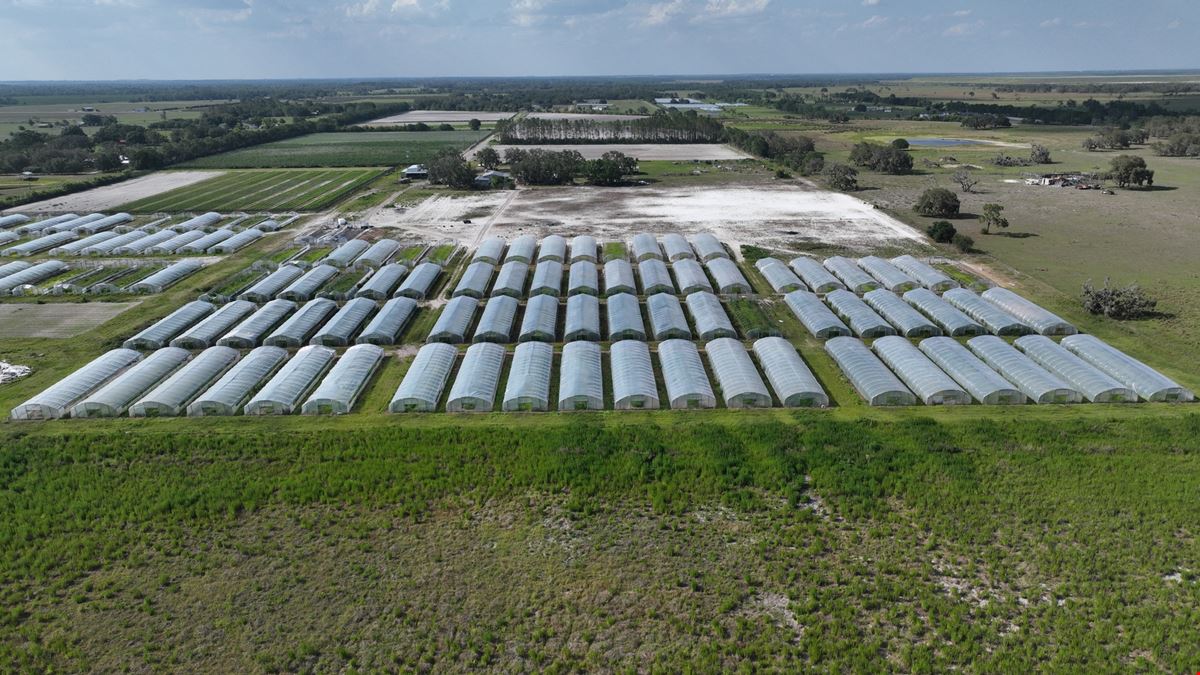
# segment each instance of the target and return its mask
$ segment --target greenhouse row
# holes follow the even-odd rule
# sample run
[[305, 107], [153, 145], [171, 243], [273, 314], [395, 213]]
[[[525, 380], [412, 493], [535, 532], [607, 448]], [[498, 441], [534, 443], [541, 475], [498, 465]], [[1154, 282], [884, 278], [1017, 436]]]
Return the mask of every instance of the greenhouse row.
[[225, 254], [234, 252], [261, 238], [265, 232], [275, 231], [280, 226], [276, 221], [266, 220], [253, 227], [237, 230], [232, 228], [234, 221], [222, 228], [208, 231], [204, 228], [221, 220], [220, 214], [205, 214], [216, 218], [200, 217], [201, 226], [191, 227], [188, 220], [173, 227], [159, 229], [155, 226], [162, 221], [142, 225], [134, 230], [125, 225], [134, 219], [129, 213], [110, 215], [97, 214], [60, 221], [56, 218], [26, 224], [16, 230], [0, 232], [0, 244], [10, 243], [24, 236], [32, 236], [28, 240], [0, 251], [3, 256], [26, 256], [44, 253], [59, 256], [114, 256], [192, 254]]

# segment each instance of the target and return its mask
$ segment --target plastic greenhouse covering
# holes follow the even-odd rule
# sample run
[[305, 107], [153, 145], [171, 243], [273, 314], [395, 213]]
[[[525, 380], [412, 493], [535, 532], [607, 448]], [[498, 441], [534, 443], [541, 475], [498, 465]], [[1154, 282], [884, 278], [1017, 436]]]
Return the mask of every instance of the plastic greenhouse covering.
[[[202, 231], [196, 230], [178, 234], [165, 241], [150, 248], [147, 252], [155, 254], [162, 254], [173, 253], [180, 250], [184, 246], [192, 243], [209, 236]], [[119, 237], [125, 235], [116, 235]]]
[[252, 350], [195, 400], [187, 406], [187, 415], [192, 416], [222, 415], [229, 416], [236, 415], [255, 390], [274, 373], [279, 366], [287, 360], [287, 351], [279, 347], [263, 346]]
[[501, 268], [491, 292], [491, 297], [502, 296], [509, 296], [515, 298], [521, 298], [524, 294], [525, 283], [528, 276], [529, 264], [519, 261], [508, 261]]
[[0, 279], [0, 294], [7, 294], [24, 285], [37, 283], [65, 271], [69, 267], [64, 263], [57, 260], [48, 260], [14, 272]]
[[599, 284], [597, 267], [595, 263], [591, 261], [583, 260], [571, 263], [568, 278], [568, 296], [581, 294], [598, 295], [599, 291]]
[[395, 295], [419, 300], [423, 300], [429, 295], [442, 271], [439, 265], [429, 262], [425, 262], [417, 265], [399, 287]]
[[708, 292], [696, 292], [686, 296], [685, 303], [695, 325], [699, 338], [706, 341], [721, 338], [736, 338], [737, 334], [717, 296]]
[[446, 406], [446, 412], [488, 412], [493, 409], [500, 375], [505, 355], [505, 349], [502, 345], [491, 343], [472, 344], [467, 350], [450, 391]]
[[634, 261], [639, 262], [649, 259], [653, 259], [662, 260], [663, 256], [657, 240], [653, 234], [645, 233], [637, 233], [632, 238], [630, 247], [632, 252]]
[[482, 262], [491, 265], [499, 265], [503, 259], [505, 250], [507, 245], [505, 239], [501, 237], [491, 237], [481, 242], [472, 257], [472, 263]]
[[861, 397], [871, 406], [899, 406], [916, 405], [917, 398], [860, 339], [843, 336], [827, 340], [824, 347]]
[[316, 331], [337, 309], [336, 301], [326, 298], [316, 298], [305, 303], [262, 341], [264, 345], [292, 348], [299, 347], [309, 343], [310, 339]]
[[881, 283], [884, 288], [895, 293], [902, 293], [920, 286], [919, 282], [911, 277], [887, 260], [876, 256], [866, 256], [857, 261], [860, 267]]
[[302, 276], [294, 281], [278, 294], [278, 298], [296, 301], [304, 301], [313, 298], [320, 289], [338, 274], [338, 269], [328, 265], [322, 264], [314, 267]]
[[353, 339], [376, 309], [377, 305], [374, 301], [366, 298], [354, 298], [343, 305], [317, 332], [310, 340], [310, 344], [319, 344], [327, 346], [344, 346], [353, 344]]
[[366, 344], [358, 344], [346, 350], [322, 380], [302, 406], [302, 414], [344, 414], [349, 412], [384, 357], [384, 350], [376, 345]]
[[1038, 404], [1065, 403], [1078, 403], [1083, 401], [1083, 395], [1059, 377], [1051, 373], [1033, 360], [999, 337], [988, 335], [981, 335], [968, 340], [967, 345], [976, 355], [1010, 382], [1014, 384], [1029, 398]]
[[884, 289], [877, 289], [864, 294], [863, 299], [867, 304], [897, 329], [898, 333], [906, 337], [927, 337], [941, 335], [940, 328], [890, 290]]
[[298, 267], [291, 265], [282, 265], [238, 296], [241, 299], [257, 302], [264, 302], [274, 297], [303, 275], [304, 271]]
[[301, 401], [313, 387], [333, 362], [336, 357], [336, 352], [330, 348], [310, 345], [298, 350], [244, 407], [244, 415], [271, 415], [292, 414], [298, 409]]
[[667, 340], [659, 344], [658, 353], [662, 375], [667, 390], [669, 406], [673, 409], [702, 408], [713, 408], [716, 404], [716, 399], [696, 346], [692, 342], [683, 340]]
[[953, 336], [978, 335], [986, 333], [986, 329], [972, 318], [946, 301], [931, 290], [923, 288], [917, 288], [903, 294], [902, 299], [912, 306], [918, 309], [940, 327], [945, 334]]
[[191, 357], [186, 349], [167, 347], [151, 352], [148, 356], [122, 372], [102, 387], [81, 400], [73, 406], [70, 414], [74, 417], [116, 417], [124, 414], [135, 401], [173, 372]]
[[616, 341], [628, 339], [639, 340], [646, 340], [645, 328], [638, 300], [633, 294], [622, 293], [611, 296], [607, 299], [606, 306], [608, 337], [609, 341]]
[[121, 348], [108, 351], [88, 363], [61, 380], [17, 406], [11, 412], [11, 417], [16, 420], [36, 420], [61, 418], [67, 415], [72, 404], [91, 393], [125, 369], [141, 359], [141, 353], [132, 349]]
[[68, 231], [73, 231], [78, 227], [101, 220], [106, 216], [101, 213], [92, 213], [85, 216], [78, 217], [70, 220], [61, 221], [50, 226], [45, 227], [40, 231], [47, 234]]
[[532, 263], [535, 259], [538, 243], [536, 237], [530, 233], [516, 237], [509, 245], [508, 250], [504, 258], [504, 263], [517, 262], [525, 263], [527, 265]]
[[969, 405], [972, 400], [970, 394], [920, 350], [907, 339], [899, 336], [886, 336], [874, 341], [872, 349], [911, 390], [925, 405]]
[[515, 349], [502, 404], [502, 411], [544, 411], [548, 409], [553, 350], [550, 344], [538, 342], [520, 343]]
[[677, 285], [682, 295], [689, 295], [696, 292], [712, 292], [713, 288], [702, 266], [696, 261], [692, 259], [682, 259], [675, 262], [672, 266], [674, 270]]
[[563, 272], [563, 264], [556, 261], [550, 260], [539, 262], [535, 268], [529, 292], [530, 296], [543, 295], [558, 296], [561, 292]]
[[218, 213], [214, 212], [208, 212], [189, 219], [173, 226], [170, 229], [180, 232], [211, 227], [222, 220], [222, 216]]
[[1100, 403], [1133, 402], [1137, 400], [1137, 393], [1047, 337], [1039, 335], [1030, 335], [1016, 339], [1013, 344], [1024, 353], [1052, 374], [1060, 378], [1090, 401]]
[[597, 255], [598, 246], [596, 238], [589, 235], [578, 235], [571, 240], [570, 245], [570, 262], [589, 261], [595, 264], [598, 260]]
[[649, 258], [638, 263], [638, 273], [641, 279], [643, 294], [648, 296], [658, 293], [674, 294], [675, 290], [667, 267], [660, 259]]
[[37, 238], [0, 251], [0, 255], [9, 256], [27, 256], [52, 249], [77, 239], [79, 235], [69, 231], [64, 231], [45, 235]]
[[777, 259], [768, 257], [755, 261], [755, 266], [775, 292], [781, 294], [797, 290], [807, 290], [806, 284], [787, 266]]
[[200, 269], [203, 264], [198, 260], [191, 259], [179, 261], [129, 286], [128, 291], [142, 293], [156, 293], [161, 292], [175, 283]]
[[272, 300], [264, 305], [230, 331], [217, 340], [218, 345], [240, 349], [246, 349], [255, 347], [287, 316], [297, 309], [296, 303], [288, 300]]
[[[156, 252], [160, 249], [171, 245], [185, 253], [196, 253], [205, 252], [219, 244], [234, 237], [236, 233], [232, 229], [222, 228], [207, 234], [200, 230], [193, 230], [182, 233], [149, 249], [152, 252]], [[176, 242], [182, 238], [188, 239], [177, 244]]]
[[17, 233], [10, 231], [2, 231], [0, 234], [0, 245], [7, 244], [17, 240], [21, 238]]
[[554, 261], [562, 263], [566, 261], [567, 257], [567, 242], [565, 238], [559, 235], [550, 235], [540, 240], [537, 262]]
[[946, 291], [942, 297], [948, 302], [964, 312], [991, 332], [998, 335], [1022, 335], [1032, 332], [1031, 328], [1008, 312], [985, 300], [971, 291], [963, 288], [955, 288]]
[[1084, 360], [1128, 387], [1148, 401], [1192, 401], [1194, 397], [1193, 393], [1146, 364], [1109, 345], [1092, 335], [1074, 335], [1063, 339], [1061, 345]]
[[480, 299], [485, 295], [491, 280], [494, 270], [493, 265], [487, 262], [477, 261], [468, 265], [453, 292], [453, 297], [464, 296]]
[[389, 404], [389, 411], [394, 413], [409, 412], [432, 412], [436, 410], [450, 373], [457, 357], [457, 349], [451, 345], [440, 343], [425, 344], [417, 353]]
[[830, 404], [828, 397], [812, 372], [803, 361], [793, 345], [785, 339], [778, 337], [765, 337], [754, 342], [752, 348], [766, 374], [771, 387], [784, 407], [826, 407]]
[[670, 233], [663, 235], [661, 242], [664, 251], [668, 261], [674, 262], [684, 259], [695, 259], [695, 253], [691, 245], [683, 235], [676, 233]]
[[520, 303], [516, 298], [505, 296], [489, 299], [484, 307], [480, 320], [472, 338], [473, 342], [507, 343], [512, 341], [511, 337], [514, 320]]
[[1005, 288], [995, 287], [983, 292], [980, 297], [1004, 310], [1031, 328], [1036, 332], [1043, 335], [1072, 335], [1078, 332], [1072, 324], [1029, 300]]
[[91, 222], [78, 225], [72, 229], [81, 234], [88, 234], [100, 232], [132, 221], [134, 217], [128, 213], [117, 213]]
[[223, 305], [214, 312], [170, 341], [170, 346], [188, 349], [203, 349], [214, 345], [217, 339], [229, 331], [231, 327], [245, 318], [257, 309], [254, 303], [242, 300], [238, 300]]
[[112, 231], [106, 231], [90, 235], [80, 239], [75, 240], [53, 249], [49, 253], [52, 255], [79, 255], [84, 248], [121, 236], [117, 233]]
[[118, 248], [146, 236], [152, 233], [142, 229], [138, 229], [123, 233], [115, 237], [89, 246], [80, 251], [80, 255], [106, 255]]
[[340, 245], [321, 261], [323, 264], [338, 268], [344, 268], [348, 266], [352, 263], [368, 249], [370, 245], [366, 241], [359, 239], [352, 239]]
[[824, 266], [846, 285], [847, 289], [859, 294], [878, 288], [882, 285], [873, 277], [861, 268], [854, 260], [839, 256], [834, 256], [824, 260]]
[[208, 249], [208, 253], [231, 253], [240, 249], [259, 239], [264, 235], [260, 230], [253, 228], [249, 228], [241, 231]]
[[[75, 220], [79, 217], [77, 214], [70, 213], [30, 222], [28, 219], [14, 229], [20, 236], [25, 236], [35, 232], [43, 231], [50, 227], [59, 223]], [[13, 227], [11, 224], [6, 227]]]
[[1026, 396], [974, 355], [964, 345], [949, 337], [932, 337], [922, 341], [918, 346], [924, 353], [981, 403], [990, 405], [1003, 404], [1022, 404], [1026, 402]]
[[636, 295], [637, 290], [631, 264], [626, 259], [615, 259], [604, 263], [604, 291], [606, 296], [622, 293]]
[[275, 232], [281, 229], [282, 225], [277, 221], [272, 219], [268, 219], [256, 224], [254, 228], [265, 233]]
[[382, 345], [392, 345], [398, 342], [400, 334], [411, 319], [417, 308], [417, 302], [411, 298], [397, 297], [387, 301], [359, 336], [355, 342]]
[[785, 303], [797, 318], [813, 336], [822, 339], [840, 336], [846, 336], [850, 334], [850, 330], [820, 299], [817, 295], [806, 291], [794, 291], [784, 296]]
[[186, 406], [238, 360], [239, 354], [237, 350], [222, 346], [213, 346], [201, 352], [129, 408], [129, 416], [136, 417], [179, 416], [185, 413]]
[[603, 382], [600, 347], [598, 343], [582, 341], [566, 343], [562, 350], [558, 395], [558, 407], [559, 411], [582, 410], [601, 410], [604, 405]]
[[742, 343], [732, 338], [720, 338], [706, 344], [706, 351], [727, 408], [740, 408], [771, 407], [772, 403], [771, 395]]
[[871, 338], [896, 334], [895, 329], [866, 304], [862, 299], [850, 291], [839, 289], [826, 294], [825, 299], [835, 313], [847, 322], [853, 332], [861, 338]]
[[526, 304], [524, 314], [519, 331], [518, 342], [535, 341], [554, 342], [556, 334], [557, 318], [559, 303], [557, 298], [545, 295], [531, 297]]
[[409, 271], [407, 266], [397, 263], [391, 263], [382, 266], [373, 274], [369, 278], [356, 293], [356, 297], [364, 297], [379, 301], [383, 301], [389, 299], [394, 291]]
[[916, 281], [925, 288], [937, 292], [941, 292], [959, 286], [958, 282], [954, 280], [946, 274], [911, 255], [902, 255], [891, 259], [891, 263]]
[[651, 324], [654, 340], [659, 341], [670, 339], [691, 339], [691, 332], [679, 300], [675, 296], [660, 293], [648, 297], [646, 302]]
[[713, 234], [705, 232], [691, 236], [691, 243], [701, 261], [707, 262], [716, 258], [729, 258], [729, 254], [721, 243]]
[[355, 261], [355, 265], [361, 267], [379, 268], [384, 265], [387, 261], [400, 247], [400, 243], [392, 239], [385, 238], [376, 241]]
[[658, 409], [660, 405], [649, 349], [646, 343], [634, 340], [624, 340], [613, 343], [610, 348], [610, 375], [615, 410], [647, 409]]
[[444, 307], [427, 338], [428, 342], [462, 343], [465, 339], [479, 303], [475, 298], [460, 296], [450, 300]]
[[747, 294], [752, 292], [752, 288], [736, 264], [731, 259], [718, 257], [708, 261], [706, 265], [716, 284], [717, 291], [721, 294]]
[[14, 261], [0, 265], [0, 280], [12, 274], [28, 269], [34, 265], [32, 263], [25, 261]]
[[590, 295], [578, 295], [568, 298], [567, 303], [563, 342], [569, 342], [578, 340], [595, 341], [601, 340], [600, 317], [600, 304], [597, 297]]
[[31, 220], [29, 216], [22, 214], [9, 214], [11, 215], [0, 216], [0, 228], [7, 228], [26, 223]]
[[157, 349], [167, 345], [174, 338], [214, 311], [214, 305], [208, 302], [196, 300], [186, 304], [125, 341], [122, 346], [131, 349]]
[[112, 254], [123, 255], [138, 255], [144, 253], [154, 246], [170, 239], [176, 234], [169, 230], [160, 230], [160, 231], [148, 234], [131, 242], [127, 243], [112, 250]]

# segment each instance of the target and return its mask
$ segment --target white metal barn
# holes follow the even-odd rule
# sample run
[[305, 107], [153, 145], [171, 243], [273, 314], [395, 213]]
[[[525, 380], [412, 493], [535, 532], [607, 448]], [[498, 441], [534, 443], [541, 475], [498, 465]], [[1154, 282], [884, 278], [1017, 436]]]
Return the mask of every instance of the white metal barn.
[[926, 405], [968, 405], [972, 402], [971, 395], [906, 338], [898, 336], [885, 336], [874, 341], [872, 349], [879, 357], [916, 395]]
[[626, 259], [614, 259], [604, 263], [604, 292], [606, 296], [610, 296], [621, 293], [636, 295], [637, 289], [631, 264]]
[[540, 241], [537, 262], [552, 261], [562, 263], [566, 262], [567, 258], [567, 240], [563, 237], [559, 235], [549, 235]]
[[427, 342], [461, 343], [465, 340], [479, 303], [475, 298], [464, 296], [458, 296], [447, 302], [427, 337]]
[[203, 349], [214, 345], [217, 339], [226, 333], [236, 324], [248, 316], [258, 308], [254, 303], [242, 300], [237, 300], [223, 305], [214, 312], [170, 341], [171, 346], [190, 350]]
[[858, 265], [882, 284], [884, 288], [895, 293], [902, 293], [917, 288], [920, 284], [914, 279], [885, 259], [875, 256], [866, 256], [858, 260]]
[[918, 346], [933, 361], [981, 403], [989, 405], [1017, 405], [1026, 403], [1025, 395], [974, 355], [964, 346], [952, 338], [943, 336], [928, 338], [920, 342]]
[[185, 413], [187, 405], [233, 365], [240, 358], [237, 350], [222, 346], [215, 346], [204, 350], [131, 406], [128, 413], [132, 417], [156, 417], [179, 416]]
[[646, 343], [634, 340], [622, 340], [612, 344], [610, 348], [610, 372], [615, 410], [657, 409], [661, 406], [654, 375], [649, 348]]
[[812, 372], [803, 361], [793, 345], [783, 338], [771, 336], [759, 339], [753, 343], [752, 348], [758, 359], [776, 396], [784, 407], [827, 407], [829, 403], [828, 396]]
[[302, 406], [301, 412], [308, 415], [349, 413], [384, 357], [384, 350], [376, 345], [366, 344], [357, 344], [346, 350]]
[[593, 237], [589, 235], [578, 235], [571, 240], [570, 245], [570, 257], [569, 262], [572, 264], [582, 261], [587, 261], [594, 264], [598, 262], [597, 252], [598, 248], [597, 240]]
[[563, 411], [599, 410], [604, 408], [603, 380], [601, 361], [601, 351], [598, 343], [582, 341], [566, 343], [562, 350], [558, 395], [558, 410]]
[[838, 365], [848, 380], [863, 399], [871, 406], [901, 406], [916, 405], [917, 399], [913, 394], [862, 341], [853, 337], [841, 336], [825, 341], [825, 349]]
[[289, 315], [298, 309], [296, 303], [288, 300], [272, 300], [261, 307], [255, 312], [217, 340], [217, 345], [241, 349], [249, 349], [259, 345], [265, 337]]
[[494, 266], [500, 264], [504, 258], [504, 254], [507, 244], [504, 238], [500, 237], [491, 237], [481, 242], [474, 254], [471, 260], [472, 264], [481, 262]]
[[553, 353], [553, 348], [550, 344], [539, 342], [529, 342], [516, 345], [502, 403], [502, 411], [546, 411], [549, 407], [549, 395]]
[[667, 260], [673, 263], [685, 259], [694, 259], [696, 257], [691, 245], [683, 235], [676, 233], [664, 234], [661, 241]]
[[263, 303], [273, 298], [291, 284], [305, 274], [301, 268], [291, 265], [282, 265], [268, 275], [254, 284], [238, 296], [240, 299], [258, 303]]
[[512, 328], [519, 305], [519, 301], [515, 298], [507, 296], [492, 297], [485, 305], [480, 320], [472, 338], [472, 342], [479, 343], [511, 343]]
[[152, 352], [146, 357], [118, 375], [102, 387], [72, 406], [71, 415], [78, 418], [101, 417], [116, 417], [124, 414], [133, 403], [144, 395], [152, 387], [156, 385], [173, 372], [190, 358], [190, 353], [186, 349], [167, 347]]
[[668, 340], [658, 344], [658, 354], [662, 375], [667, 392], [669, 405], [673, 409], [712, 408], [716, 406], [716, 399], [698, 351], [694, 343], [683, 340]]
[[468, 265], [452, 293], [452, 297], [465, 296], [480, 299], [485, 296], [495, 268], [492, 264], [484, 261], [477, 261]]
[[608, 332], [608, 339], [613, 342], [628, 339], [645, 341], [646, 337], [645, 325], [643, 319], [639, 302], [635, 295], [625, 293], [620, 293], [609, 297], [606, 302], [606, 313]]
[[431, 262], [424, 262], [417, 265], [402, 283], [394, 295], [400, 297], [407, 297], [417, 300], [424, 300], [432, 291], [436, 282], [442, 271], [440, 266]]
[[262, 341], [264, 345], [288, 348], [297, 348], [307, 344], [319, 326], [323, 325], [326, 321], [337, 309], [336, 301], [326, 298], [316, 298], [305, 303]]
[[506, 352], [504, 346], [493, 343], [479, 343], [472, 345], [467, 349], [449, 394], [446, 406], [446, 412], [489, 412], [493, 409], [499, 380]]
[[895, 329], [866, 304], [860, 297], [847, 290], [835, 290], [825, 294], [825, 300], [834, 312], [845, 321], [856, 335], [862, 338], [872, 338], [896, 334]]
[[784, 296], [784, 302], [797, 318], [813, 336], [821, 339], [850, 335], [850, 330], [820, 299], [817, 295], [806, 291], [793, 291]]
[[316, 266], [288, 285], [285, 289], [278, 293], [277, 298], [297, 302], [311, 300], [321, 288], [338, 274], [338, 269], [328, 265], [322, 264]]
[[1081, 393], [1087, 400], [1098, 403], [1136, 402], [1138, 397], [1137, 393], [1047, 337], [1035, 334], [1017, 338], [1013, 344], [1034, 361]]
[[638, 233], [633, 236], [630, 244], [630, 248], [635, 262], [640, 262], [651, 259], [662, 260], [663, 256], [657, 240], [654, 235], [647, 233]]
[[553, 260], [545, 260], [538, 263], [535, 268], [529, 292], [529, 296], [544, 295], [558, 297], [561, 293], [563, 274], [563, 264]]
[[515, 298], [523, 298], [526, 279], [528, 278], [529, 264], [518, 260], [510, 260], [501, 267], [495, 283], [491, 292], [491, 297], [502, 296], [507, 296]]
[[755, 267], [776, 293], [784, 294], [796, 290], [807, 290], [806, 284], [784, 263], [774, 258], [766, 257], [755, 262]]
[[383, 266], [400, 248], [400, 243], [392, 239], [384, 238], [375, 242], [359, 257], [354, 262], [355, 268], [370, 268], [377, 269]]
[[593, 341], [601, 341], [600, 314], [600, 304], [598, 298], [592, 295], [576, 295], [568, 298], [567, 303], [563, 342], [569, 342], [578, 340]]
[[742, 343], [732, 338], [719, 338], [706, 344], [705, 348], [727, 408], [749, 408], [772, 407], [771, 395]]
[[295, 413], [302, 401], [333, 362], [336, 357], [336, 352], [330, 348], [310, 345], [301, 348], [245, 405], [243, 413], [247, 415], [283, 415]]
[[989, 335], [981, 335], [967, 341], [967, 347], [989, 366], [998, 372], [1006, 379], [1014, 384], [1028, 397], [1036, 403], [1042, 404], [1061, 403], [1078, 403], [1083, 401], [1083, 395], [1059, 377], [1051, 373], [1001, 338]]
[[569, 267], [567, 296], [572, 296], [582, 294], [599, 295], [599, 283], [597, 267], [594, 262], [587, 260], [581, 260], [572, 263]]
[[702, 291], [689, 294], [685, 299], [685, 303], [696, 329], [697, 334], [701, 340], [708, 341], [720, 338], [738, 338], [737, 333], [729, 319], [727, 314], [717, 296], [709, 292]]
[[157, 349], [165, 346], [174, 338], [214, 311], [215, 306], [208, 302], [196, 300], [188, 303], [138, 333], [124, 342], [123, 347], [131, 349]]
[[823, 294], [836, 289], [846, 289], [845, 285], [825, 268], [821, 263], [814, 259], [806, 257], [796, 257], [789, 262], [789, 266], [814, 293]]
[[383, 346], [397, 344], [402, 331], [414, 315], [417, 309], [417, 302], [411, 298], [397, 297], [387, 301], [355, 341], [359, 343], [369, 343]]
[[660, 293], [649, 296], [646, 302], [651, 324], [654, 340], [659, 341], [670, 339], [690, 339], [692, 335], [685, 315], [678, 299], [673, 295]]
[[923, 287], [935, 292], [941, 292], [959, 286], [958, 282], [946, 274], [911, 255], [902, 255], [891, 259], [891, 263], [899, 269], [914, 279]]
[[1146, 364], [1116, 349], [1092, 335], [1081, 334], [1067, 337], [1062, 340], [1061, 346], [1130, 388], [1147, 401], [1192, 401], [1194, 397], [1193, 393]]
[[648, 258], [638, 263], [638, 271], [641, 281], [643, 295], [647, 296], [659, 293], [673, 294], [675, 290], [667, 267], [660, 259]]
[[519, 329], [518, 342], [534, 341], [551, 342], [555, 341], [559, 303], [558, 298], [547, 295], [538, 295], [530, 298], [526, 304], [523, 318]]
[[365, 253], [370, 246], [366, 241], [359, 239], [352, 239], [347, 241], [335, 249], [320, 262], [325, 265], [340, 269], [344, 269], [356, 261], [358, 257]]
[[962, 311], [996, 335], [1022, 335], [1033, 332], [1026, 324], [1008, 312], [982, 298], [971, 291], [963, 288], [954, 288], [946, 291], [942, 297], [948, 302]]
[[13, 420], [33, 420], [56, 419], [67, 416], [73, 404], [91, 393], [118, 374], [141, 359], [141, 353], [135, 350], [121, 348], [108, 351], [56, 383], [17, 406], [10, 412]]
[[907, 303], [893, 292], [885, 288], [867, 292], [863, 297], [864, 302], [877, 312], [893, 326], [897, 329], [898, 333], [906, 337], [928, 337], [941, 335], [941, 330], [911, 305]]
[[686, 258], [674, 262], [672, 266], [675, 276], [676, 284], [681, 294], [688, 295], [698, 292], [712, 292], [713, 288], [702, 266], [695, 260]]
[[436, 410], [458, 353], [454, 346], [443, 343], [431, 343], [425, 345], [418, 351], [389, 404], [389, 411], [393, 413], [412, 412], [432, 412]]
[[191, 259], [179, 261], [141, 280], [130, 285], [127, 290], [133, 293], [160, 293], [182, 279], [199, 270], [204, 265], [198, 260]]
[[287, 359], [288, 352], [279, 347], [263, 346], [252, 350], [203, 393], [187, 406], [187, 416], [206, 416], [213, 415], [232, 416], [238, 413], [254, 391], [269, 378]]
[[310, 344], [318, 344], [328, 346], [345, 346], [354, 344], [354, 338], [376, 309], [377, 305], [374, 301], [366, 298], [354, 298], [343, 305], [317, 332], [310, 340]]
[[1072, 335], [1078, 332], [1072, 324], [1053, 313], [1007, 289], [999, 287], [994, 287], [983, 292], [980, 297], [989, 302], [999, 307], [1032, 328], [1036, 332], [1043, 335]]
[[704, 232], [691, 236], [691, 244], [701, 261], [706, 263], [717, 258], [722, 258], [729, 259], [730, 257], [722, 243], [712, 233]]
[[389, 263], [376, 270], [355, 294], [356, 297], [363, 297], [382, 302], [388, 300], [409, 271], [408, 267], [399, 263]]
[[536, 237], [531, 234], [525, 234], [517, 237], [509, 243], [508, 250], [504, 257], [503, 262], [506, 264], [513, 262], [519, 262], [528, 265], [534, 262], [538, 244]]
[[824, 267], [845, 284], [846, 288], [854, 293], [861, 294], [880, 287], [881, 285], [876, 279], [862, 269], [854, 260], [840, 256], [834, 256], [823, 260]]
[[728, 258], [716, 257], [707, 261], [706, 265], [715, 282], [718, 293], [726, 295], [748, 294], [754, 291], [736, 264]]
[[903, 294], [902, 298], [905, 302], [919, 310], [941, 328], [944, 333], [951, 336], [981, 335], [987, 332], [985, 328], [966, 314], [937, 295], [934, 291], [924, 288], [917, 288]]

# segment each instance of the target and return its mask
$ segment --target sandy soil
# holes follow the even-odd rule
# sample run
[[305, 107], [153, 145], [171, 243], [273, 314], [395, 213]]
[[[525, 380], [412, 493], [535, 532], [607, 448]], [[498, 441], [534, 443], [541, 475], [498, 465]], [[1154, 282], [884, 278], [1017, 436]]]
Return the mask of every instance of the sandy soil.
[[366, 122], [361, 126], [390, 126], [422, 122], [429, 123], [433, 122], [440, 123], [468, 122], [472, 119], [477, 119], [483, 122], [492, 122], [507, 119], [515, 114], [511, 112], [455, 111], [421, 110], [411, 111]]
[[20, 303], [0, 304], [0, 338], [67, 338], [75, 336], [102, 324], [130, 308], [137, 306], [139, 302], [117, 303], [92, 302], [87, 304], [73, 303], [48, 303], [43, 305]]
[[161, 171], [146, 176], [65, 196], [24, 205], [4, 212], [40, 213], [53, 212], [86, 212], [107, 210], [125, 204], [222, 175], [224, 171]]
[[522, 145], [518, 146], [496, 145], [491, 146], [503, 156], [506, 149], [512, 147], [527, 149], [539, 148], [553, 151], [572, 150], [577, 151], [586, 159], [597, 159], [606, 152], [617, 151], [641, 160], [732, 160], [749, 159], [750, 156], [728, 145], [714, 144], [629, 144], [555, 145]]

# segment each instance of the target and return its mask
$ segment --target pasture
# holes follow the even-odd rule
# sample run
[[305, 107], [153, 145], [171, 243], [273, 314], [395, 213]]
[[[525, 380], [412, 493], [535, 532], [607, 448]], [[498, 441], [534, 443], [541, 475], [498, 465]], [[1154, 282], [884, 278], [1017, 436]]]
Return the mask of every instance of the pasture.
[[183, 166], [199, 168], [278, 168], [392, 166], [426, 162], [443, 149], [463, 150], [484, 137], [487, 132], [463, 129], [452, 131], [399, 132], [341, 132], [313, 134], [201, 158], [188, 162]]
[[313, 211], [325, 208], [371, 181], [380, 173], [380, 169], [358, 168], [354, 169], [318, 169], [248, 170], [228, 171], [219, 176], [122, 205], [117, 209], [136, 213], [256, 210], [265, 211]]

